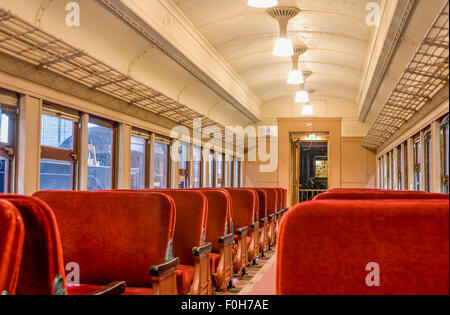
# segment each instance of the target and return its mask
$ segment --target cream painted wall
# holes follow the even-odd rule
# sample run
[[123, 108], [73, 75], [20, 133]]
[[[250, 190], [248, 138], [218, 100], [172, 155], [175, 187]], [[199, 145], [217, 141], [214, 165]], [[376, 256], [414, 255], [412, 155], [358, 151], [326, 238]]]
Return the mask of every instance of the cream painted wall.
[[[343, 98], [313, 96], [311, 99], [311, 104], [314, 108], [315, 112], [312, 118], [333, 118], [337, 117], [342, 118], [341, 127], [341, 131], [342, 137], [365, 137], [370, 128], [370, 126], [366, 123], [360, 122], [357, 117], [358, 113], [358, 108], [356, 102], [348, 99], [341, 99]], [[293, 98], [284, 98], [263, 104], [262, 111], [262, 123], [259, 125], [277, 125], [277, 118], [308, 118], [300, 116], [303, 104], [295, 103]]]
[[375, 188], [376, 182], [376, 154], [366, 149], [361, 146], [363, 138], [357, 137], [341, 137], [341, 188]]
[[[376, 154], [362, 147], [363, 137], [343, 136], [339, 132], [342, 128], [340, 119], [332, 118], [315, 118], [309, 119], [301, 118], [297, 119], [293, 118], [289, 119], [280, 118], [278, 127], [279, 129], [278, 147], [279, 163], [276, 171], [269, 173], [260, 172], [259, 166], [268, 163], [259, 161], [248, 161], [248, 156], [258, 150], [258, 147], [251, 148], [246, 155], [245, 168], [244, 186], [255, 187], [280, 187], [288, 189], [288, 202], [292, 203], [293, 186], [292, 188], [293, 170], [293, 162], [291, 156], [291, 151], [290, 132], [299, 131], [306, 132], [310, 131], [315, 132], [321, 131], [330, 133], [329, 150], [329, 156], [330, 178], [329, 177], [330, 188], [375, 188], [376, 182]], [[306, 125], [311, 122], [313, 127], [309, 130]]]

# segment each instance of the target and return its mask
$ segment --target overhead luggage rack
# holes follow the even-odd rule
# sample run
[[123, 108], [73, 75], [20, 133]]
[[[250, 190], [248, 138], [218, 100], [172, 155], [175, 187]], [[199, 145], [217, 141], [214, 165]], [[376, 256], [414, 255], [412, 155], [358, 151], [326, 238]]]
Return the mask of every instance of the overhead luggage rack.
[[224, 137], [226, 128], [207, 117], [170, 98], [125, 74], [121, 73], [103, 62], [26, 22], [0, 7], [0, 51], [14, 57], [35, 65], [38, 69], [44, 68], [84, 85], [92, 90], [106, 93], [129, 104], [143, 108], [159, 116], [164, 117], [186, 127], [193, 128], [195, 119], [201, 118], [201, 128], [216, 126], [221, 133], [225, 140], [232, 142], [234, 137]]
[[380, 146], [393, 135], [407, 122], [426, 104], [431, 100], [434, 95], [448, 84], [449, 78], [449, 8], [448, 1], [426, 36], [398, 83], [387, 102], [382, 108], [377, 118], [363, 142], [363, 146], [370, 149], [375, 149]]

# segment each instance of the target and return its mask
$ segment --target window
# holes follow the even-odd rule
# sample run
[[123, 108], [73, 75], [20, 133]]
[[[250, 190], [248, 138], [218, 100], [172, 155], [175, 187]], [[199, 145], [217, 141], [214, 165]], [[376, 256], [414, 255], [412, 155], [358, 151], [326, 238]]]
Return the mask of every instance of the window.
[[222, 153], [217, 153], [217, 160], [216, 167], [217, 165], [216, 175], [217, 173], [216, 180], [216, 187], [221, 187], [219, 188], [225, 187], [225, 180], [224, 161], [224, 157]]
[[207, 187], [214, 187], [215, 179], [215, 162], [214, 153], [211, 151], [209, 155], [209, 165], [208, 163], [209, 171], [209, 175], [208, 182], [209, 186]]
[[402, 147], [401, 145], [396, 148], [396, 152], [397, 156], [396, 155], [397, 173], [397, 185], [396, 189], [398, 190], [402, 190], [402, 178], [403, 174], [402, 159]]
[[228, 175], [227, 173], [228, 178], [228, 182], [227, 187], [232, 187], [233, 179], [233, 156], [229, 156], [227, 157], [231, 160], [227, 162], [228, 164]]
[[427, 192], [431, 192], [432, 190], [432, 144], [431, 131], [429, 130], [425, 133], [424, 137], [425, 163], [425, 168], [424, 166], [425, 174], [425, 191]]
[[164, 189], [168, 188], [169, 184], [169, 143], [166, 141], [160, 139], [155, 142], [154, 155], [154, 189]]
[[234, 187], [240, 187], [241, 185], [241, 160], [238, 158], [236, 158], [234, 168]]
[[385, 157], [386, 157], [386, 174], [387, 178], [386, 189], [390, 189], [392, 188], [391, 183], [392, 179], [391, 168], [391, 154], [389, 153], [387, 153]]
[[379, 159], [378, 157], [378, 183], [377, 187], [380, 189], [384, 188], [383, 187], [383, 165], [382, 167], [383, 160], [381, 156]]
[[404, 178], [405, 181], [404, 186], [407, 189], [409, 189], [408, 185], [409, 181], [409, 170], [408, 166], [409, 161], [408, 156], [408, 142], [406, 141], [403, 145], [403, 164], [404, 162], [403, 170], [405, 175]]
[[414, 165], [414, 190], [419, 191], [420, 191], [421, 187], [421, 148], [420, 135], [417, 135], [414, 139], [413, 145]]
[[12, 193], [13, 191], [12, 182], [13, 184], [14, 150], [15, 132], [15, 128], [16, 114], [15, 109], [0, 105], [0, 193]]
[[190, 151], [190, 146], [189, 144], [184, 142], [180, 142], [179, 153], [179, 187], [180, 189], [189, 188], [189, 166], [190, 154], [189, 149]]
[[449, 155], [449, 116], [446, 116], [441, 122], [441, 170], [442, 176], [441, 174], [442, 180], [441, 178], [442, 186], [442, 192], [449, 194], [449, 162], [450, 164]]
[[114, 181], [115, 169], [114, 164], [115, 154], [115, 128], [114, 123], [91, 117], [88, 127], [88, 190], [106, 190], [114, 188]]
[[148, 147], [148, 142], [147, 138], [136, 136], [131, 136], [131, 177], [130, 175], [131, 182], [131, 189], [142, 189], [147, 188], [147, 175]]
[[192, 170], [192, 182], [193, 180], [192, 187], [195, 188], [199, 188], [201, 187], [202, 167], [202, 150], [200, 146], [198, 146], [194, 145], [193, 149]]
[[77, 142], [78, 128], [77, 117], [73, 120], [67, 119], [61, 114], [56, 114], [52, 111], [46, 111], [44, 106], [44, 113], [41, 117], [41, 149], [40, 172], [40, 190], [72, 190], [76, 189], [77, 159]]

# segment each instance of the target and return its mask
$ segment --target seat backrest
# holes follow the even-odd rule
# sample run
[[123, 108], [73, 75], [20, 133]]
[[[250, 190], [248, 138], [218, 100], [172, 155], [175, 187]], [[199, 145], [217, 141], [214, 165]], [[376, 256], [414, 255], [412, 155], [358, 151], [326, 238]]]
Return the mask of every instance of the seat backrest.
[[59, 226], [64, 252], [64, 259], [66, 263], [75, 263], [79, 265], [81, 283], [103, 285], [115, 281], [126, 281], [128, 286], [141, 286], [149, 287], [153, 284], [149, 272], [150, 266], [164, 263], [167, 258], [169, 245], [172, 241], [175, 224], [175, 207], [173, 199], [165, 194], [157, 193], [131, 193], [43, 191], [34, 195], [45, 201], [54, 211]]
[[0, 194], [0, 295], [6, 294], [11, 295], [15, 295], [18, 279], [24, 239], [24, 227], [23, 220], [17, 208], [11, 203], [2, 199]]
[[[449, 295], [449, 200], [393, 200], [371, 201], [321, 200], [295, 205], [285, 216], [281, 223], [279, 234], [277, 269], [277, 294], [444, 294]], [[373, 279], [372, 268], [379, 268], [380, 286], [370, 286]]]
[[333, 199], [354, 200], [394, 199], [448, 199], [450, 195], [446, 194], [427, 193], [419, 191], [403, 191], [387, 190], [383, 190], [357, 189], [334, 189], [318, 195], [313, 200], [329, 200]]
[[275, 214], [278, 210], [278, 193], [276, 189], [272, 188], [262, 188], [266, 191], [267, 197], [267, 213], [268, 215]]
[[25, 230], [25, 236], [18, 283], [16, 291], [16, 295], [45, 295], [64, 294], [65, 290], [65, 272], [61, 240], [57, 222], [53, 211], [47, 204], [38, 198], [16, 195], [3, 195], [1, 198], [10, 202], [19, 210], [23, 219]]
[[259, 218], [261, 219], [267, 217], [267, 194], [265, 190], [260, 188], [257, 188], [255, 189], [258, 194], [259, 200]]
[[276, 188], [277, 194], [277, 211], [280, 211], [284, 209], [283, 201], [284, 195], [283, 189], [279, 188]]
[[206, 235], [206, 242], [211, 242], [213, 251], [218, 252], [220, 249], [219, 238], [231, 233], [232, 226], [231, 217], [232, 217], [231, 210], [231, 197], [227, 191], [220, 189], [194, 189], [194, 191], [199, 191], [203, 193], [207, 199], [208, 205], [208, 213]]
[[286, 209], [287, 207], [287, 190], [283, 188], [281, 189], [282, 191], [282, 209]]
[[207, 228], [208, 206], [207, 198], [205, 196], [202, 192], [182, 189], [167, 189], [163, 190], [141, 190], [139, 191], [156, 192], [161, 192], [168, 195], [173, 198], [176, 208], [177, 220], [178, 224], [176, 224], [175, 229], [173, 248], [174, 257], [179, 257], [181, 264], [188, 265], [194, 265], [194, 258], [192, 254], [192, 248], [201, 246], [205, 244], [205, 240]]
[[230, 194], [232, 202], [233, 223], [235, 230], [246, 226], [246, 227], [250, 228], [251, 224], [255, 222], [257, 215], [256, 215], [259, 208], [259, 200], [257, 192], [253, 189], [239, 188], [225, 188]]

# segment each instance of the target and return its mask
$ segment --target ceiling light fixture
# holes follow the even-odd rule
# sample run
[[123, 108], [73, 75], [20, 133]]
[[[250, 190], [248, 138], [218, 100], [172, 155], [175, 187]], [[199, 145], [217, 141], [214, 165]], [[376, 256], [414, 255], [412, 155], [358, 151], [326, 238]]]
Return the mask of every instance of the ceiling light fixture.
[[314, 110], [310, 103], [309, 102], [305, 104], [302, 109], [301, 115], [304, 116], [310, 116], [314, 115]]
[[305, 88], [305, 83], [306, 79], [310, 77], [312, 74], [312, 72], [305, 72], [303, 73], [304, 81], [300, 86], [300, 88], [296, 95], [295, 102], [298, 103], [305, 103], [310, 102], [310, 99], [308, 91]]
[[303, 54], [308, 50], [308, 48], [304, 46], [298, 46], [294, 48], [294, 54], [292, 57], [292, 69], [289, 74], [287, 82], [287, 84], [295, 85], [296, 84], [300, 84], [304, 83], [304, 79], [303, 74], [299, 69], [299, 57]]
[[294, 55], [294, 50], [292, 42], [287, 35], [287, 28], [289, 21], [300, 13], [300, 9], [293, 7], [276, 7], [267, 11], [268, 14], [278, 21], [280, 28], [280, 36], [277, 40], [273, 52], [274, 56], [286, 57], [290, 57]]
[[273, 7], [278, 5], [278, 0], [248, 0], [248, 6], [259, 8], [268, 8]]

